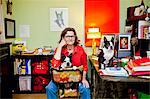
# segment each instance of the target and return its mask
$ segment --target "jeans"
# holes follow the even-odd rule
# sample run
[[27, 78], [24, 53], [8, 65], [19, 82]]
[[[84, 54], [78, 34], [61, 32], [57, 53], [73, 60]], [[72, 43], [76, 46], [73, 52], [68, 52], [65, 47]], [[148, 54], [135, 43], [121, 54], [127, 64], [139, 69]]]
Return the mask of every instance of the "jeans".
[[[53, 81], [49, 81], [51, 82], [45, 87], [46, 89], [47, 99], [57, 99], [57, 94], [58, 88], [54, 82]], [[90, 94], [90, 89], [89, 88], [85, 88], [82, 83], [79, 83], [79, 85], [78, 89], [80, 93], [81, 97], [81, 99], [91, 99]]]

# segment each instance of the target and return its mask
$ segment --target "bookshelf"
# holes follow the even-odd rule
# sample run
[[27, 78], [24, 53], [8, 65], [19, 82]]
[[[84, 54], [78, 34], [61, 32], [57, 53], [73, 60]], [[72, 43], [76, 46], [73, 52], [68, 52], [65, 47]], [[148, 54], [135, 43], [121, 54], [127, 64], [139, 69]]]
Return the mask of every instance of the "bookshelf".
[[54, 55], [12, 55], [11, 58], [13, 69], [13, 78], [14, 76], [13, 84], [13, 88], [12, 92], [17, 93], [26, 93], [24, 94], [31, 93], [45, 93], [45, 86], [50, 82], [51, 78], [51, 70], [50, 72], [51, 66], [51, 60], [53, 56]]

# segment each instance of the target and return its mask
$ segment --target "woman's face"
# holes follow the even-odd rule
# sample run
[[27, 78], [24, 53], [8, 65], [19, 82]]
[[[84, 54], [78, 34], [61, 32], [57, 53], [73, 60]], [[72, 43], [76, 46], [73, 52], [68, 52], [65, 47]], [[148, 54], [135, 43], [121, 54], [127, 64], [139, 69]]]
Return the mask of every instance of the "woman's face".
[[126, 44], [127, 42], [128, 41], [124, 38], [122, 38], [121, 43], [122, 44]]
[[75, 41], [75, 37], [77, 36], [75, 36], [73, 31], [67, 31], [66, 35], [64, 37], [65, 40], [68, 45], [73, 45]]

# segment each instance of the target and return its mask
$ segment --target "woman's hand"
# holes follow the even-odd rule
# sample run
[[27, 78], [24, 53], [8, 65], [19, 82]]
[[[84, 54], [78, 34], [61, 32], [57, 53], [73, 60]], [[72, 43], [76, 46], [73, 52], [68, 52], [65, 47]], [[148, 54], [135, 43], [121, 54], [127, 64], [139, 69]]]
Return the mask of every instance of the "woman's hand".
[[86, 79], [82, 79], [82, 83], [85, 88], [89, 88], [89, 84], [87, 80]]
[[63, 37], [60, 43], [59, 42], [59, 47], [62, 47], [67, 44], [64, 38]]
[[54, 57], [56, 60], [60, 60], [61, 58], [61, 51], [63, 46], [66, 45], [66, 42], [63, 37], [62, 39], [58, 46], [55, 54]]

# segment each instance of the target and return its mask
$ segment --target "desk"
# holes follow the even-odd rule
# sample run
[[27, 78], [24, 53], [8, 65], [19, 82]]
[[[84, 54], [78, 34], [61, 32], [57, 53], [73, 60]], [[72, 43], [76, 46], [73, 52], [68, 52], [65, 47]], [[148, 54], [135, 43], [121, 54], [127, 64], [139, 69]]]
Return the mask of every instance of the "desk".
[[128, 90], [131, 89], [135, 89], [139, 91], [143, 91], [147, 93], [150, 93], [149, 88], [150, 83], [150, 79], [143, 79], [143, 78], [128, 76], [130, 77], [119, 77], [105, 76], [101, 76], [98, 71], [99, 70], [98, 61], [93, 59], [92, 56], [89, 56], [89, 61], [91, 65], [91, 79], [92, 91], [93, 95], [92, 95], [94, 99], [98, 99], [109, 98], [117, 99], [128, 98], [129, 96]]

